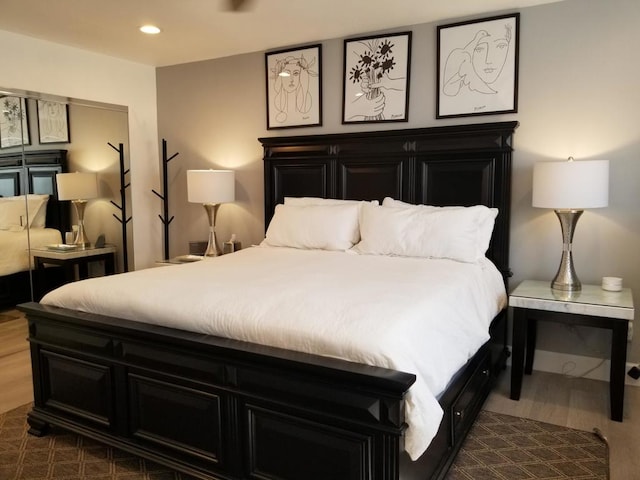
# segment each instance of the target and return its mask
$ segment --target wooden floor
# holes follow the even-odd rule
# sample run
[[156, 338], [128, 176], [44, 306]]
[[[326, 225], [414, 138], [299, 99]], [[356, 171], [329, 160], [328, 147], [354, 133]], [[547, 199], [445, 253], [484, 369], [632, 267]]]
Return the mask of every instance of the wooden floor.
[[[640, 387], [626, 387], [624, 422], [613, 422], [608, 418], [609, 407], [608, 384], [604, 382], [574, 378], [534, 371], [533, 375], [525, 376], [520, 401], [509, 400], [510, 371], [506, 370], [483, 408], [496, 412], [538, 420], [587, 431], [598, 427], [608, 439], [610, 447], [611, 480], [625, 480], [640, 479]], [[10, 410], [33, 400], [26, 320], [19, 318], [0, 323], [0, 413]]]
[[33, 400], [30, 359], [27, 340], [28, 333], [26, 320], [20, 316], [16, 319], [5, 321], [6, 315], [13, 316], [19, 316], [17, 311], [0, 312], [0, 360], [0, 413], [7, 411], [30, 402]]

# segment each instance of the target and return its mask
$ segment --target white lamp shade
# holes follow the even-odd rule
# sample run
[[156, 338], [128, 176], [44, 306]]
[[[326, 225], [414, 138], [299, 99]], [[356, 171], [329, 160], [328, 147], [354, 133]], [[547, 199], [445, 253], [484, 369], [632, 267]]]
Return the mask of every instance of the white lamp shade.
[[187, 170], [187, 180], [188, 200], [189, 202], [205, 204], [215, 204], [231, 202], [235, 201], [235, 172], [231, 170]]
[[86, 200], [98, 197], [97, 173], [83, 173], [77, 172], [75, 173], [62, 173], [56, 175], [58, 195], [58, 200]]
[[540, 162], [535, 164], [533, 174], [533, 191], [532, 206], [560, 210], [581, 210], [608, 206], [609, 178], [609, 160], [574, 161], [570, 160], [559, 162]]

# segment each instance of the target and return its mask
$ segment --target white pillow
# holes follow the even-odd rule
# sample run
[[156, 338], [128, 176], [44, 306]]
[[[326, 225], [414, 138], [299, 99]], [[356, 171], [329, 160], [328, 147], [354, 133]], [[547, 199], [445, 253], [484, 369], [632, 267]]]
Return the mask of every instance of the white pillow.
[[46, 194], [41, 195], [37, 194], [28, 194], [27, 198], [29, 213], [30, 228], [44, 228], [46, 225], [47, 204], [50, 196]]
[[[496, 208], [491, 208], [487, 207], [473, 210], [477, 213], [479, 217], [477, 221], [479, 226], [478, 239], [480, 245], [487, 245], [483, 253], [484, 254], [488, 248], [490, 243], [497, 216], [500, 211]], [[433, 211], [448, 211], [474, 207], [452, 206], [437, 206], [420, 204], [416, 205], [394, 199], [390, 197], [385, 197], [382, 204], [384, 207], [403, 208], [411, 207]]]
[[24, 229], [26, 226], [26, 206], [24, 197], [4, 197], [0, 199], [0, 224], [3, 230], [13, 230]]
[[46, 203], [48, 199], [49, 195], [27, 195], [26, 202], [24, 196], [0, 197], [0, 228], [4, 230], [19, 231], [25, 228], [27, 224], [27, 207], [29, 212], [29, 226], [39, 227], [41, 223], [43, 228], [46, 217]]
[[358, 220], [360, 207], [358, 203], [351, 203], [347, 204], [323, 205], [277, 205], [272, 219], [267, 230], [263, 245], [306, 249], [339, 250], [348, 250], [359, 241], [359, 225]]
[[317, 197], [284, 197], [284, 205], [306, 206], [313, 205], [335, 205], [356, 204], [360, 205], [364, 203], [370, 203], [375, 205], [379, 205], [379, 200], [366, 201], [354, 200], [332, 199], [328, 199]]
[[359, 253], [367, 254], [408, 256], [412, 257], [443, 258], [472, 263], [476, 262], [483, 258], [489, 244], [490, 234], [486, 235], [487, 218], [495, 219], [498, 209], [490, 209], [484, 206], [449, 208], [411, 206], [390, 208], [365, 205], [361, 211], [360, 226], [361, 240], [353, 249]]

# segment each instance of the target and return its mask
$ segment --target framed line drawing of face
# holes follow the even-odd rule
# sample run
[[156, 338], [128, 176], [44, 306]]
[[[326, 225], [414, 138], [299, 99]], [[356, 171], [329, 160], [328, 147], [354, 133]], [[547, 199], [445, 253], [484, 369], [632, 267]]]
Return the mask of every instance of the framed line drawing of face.
[[437, 50], [438, 84], [436, 104], [436, 118], [455, 117], [517, 112], [518, 67], [519, 49], [519, 13], [447, 25], [437, 26]]
[[68, 105], [63, 103], [40, 100], [37, 100], [37, 112], [38, 120], [39, 144], [58, 143], [70, 143], [68, 109]]
[[321, 45], [317, 44], [301, 48], [265, 53], [266, 71], [267, 105], [267, 129], [313, 126], [322, 126], [322, 102]]

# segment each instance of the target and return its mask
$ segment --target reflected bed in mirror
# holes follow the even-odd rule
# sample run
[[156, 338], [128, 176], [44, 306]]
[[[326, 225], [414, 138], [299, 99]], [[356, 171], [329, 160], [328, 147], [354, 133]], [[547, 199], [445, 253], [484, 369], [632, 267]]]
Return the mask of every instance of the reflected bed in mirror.
[[24, 168], [22, 152], [0, 154], [0, 309], [31, 299], [29, 246], [35, 247], [61, 243], [65, 231], [69, 230], [69, 202], [60, 202], [57, 198], [55, 175], [66, 170], [67, 150], [40, 150], [24, 153]]

